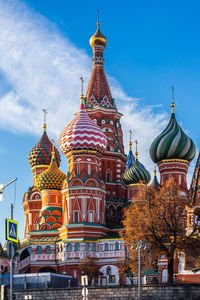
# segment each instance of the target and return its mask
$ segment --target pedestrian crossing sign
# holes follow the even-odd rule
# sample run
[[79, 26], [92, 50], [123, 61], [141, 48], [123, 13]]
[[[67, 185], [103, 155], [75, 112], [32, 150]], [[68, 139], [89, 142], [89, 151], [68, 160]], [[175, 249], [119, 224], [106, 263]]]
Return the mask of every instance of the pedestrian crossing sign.
[[18, 242], [18, 222], [11, 219], [6, 219], [6, 240], [14, 242]]

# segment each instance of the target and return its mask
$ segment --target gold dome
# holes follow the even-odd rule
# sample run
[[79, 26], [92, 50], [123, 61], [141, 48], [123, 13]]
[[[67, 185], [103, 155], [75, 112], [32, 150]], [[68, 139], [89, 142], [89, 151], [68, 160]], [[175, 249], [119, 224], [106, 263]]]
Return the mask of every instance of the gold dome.
[[90, 43], [91, 47], [92, 47], [96, 45], [101, 45], [105, 47], [107, 43], [106, 37], [101, 33], [100, 28], [100, 24], [101, 23], [97, 22], [97, 30], [95, 34], [90, 38]]

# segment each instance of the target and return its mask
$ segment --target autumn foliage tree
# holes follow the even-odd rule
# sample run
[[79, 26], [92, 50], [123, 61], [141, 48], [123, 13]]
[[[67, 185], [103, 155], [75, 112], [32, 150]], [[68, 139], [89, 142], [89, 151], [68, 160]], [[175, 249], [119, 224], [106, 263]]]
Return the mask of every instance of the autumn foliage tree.
[[88, 278], [90, 282], [91, 282], [97, 278], [98, 278], [99, 275], [101, 275], [101, 272], [99, 271], [100, 267], [97, 263], [95, 258], [87, 257], [86, 258], [80, 261], [79, 268], [80, 272], [84, 275], [88, 275]]
[[196, 229], [189, 235], [186, 235], [185, 229], [186, 225], [185, 206], [188, 201], [186, 194], [181, 191], [174, 181], [171, 180], [157, 190], [150, 186], [148, 187], [144, 186], [141, 190], [139, 197], [125, 211], [123, 224], [125, 227], [125, 231], [121, 233], [121, 234], [130, 250], [133, 242], [141, 240], [147, 243], [150, 255], [154, 258], [161, 252], [165, 252], [168, 260], [168, 281], [171, 285], [173, 282], [173, 277], [174, 259], [176, 251], [186, 251], [191, 246], [192, 240], [192, 236]]

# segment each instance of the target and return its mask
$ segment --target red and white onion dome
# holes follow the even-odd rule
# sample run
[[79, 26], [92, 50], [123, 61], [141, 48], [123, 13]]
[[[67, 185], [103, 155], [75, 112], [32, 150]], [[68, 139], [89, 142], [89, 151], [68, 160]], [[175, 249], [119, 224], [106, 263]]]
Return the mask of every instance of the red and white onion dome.
[[84, 98], [85, 97], [81, 96], [81, 103], [80, 108], [78, 112], [74, 118], [63, 130], [60, 136], [59, 141], [59, 146], [62, 153], [65, 154], [73, 150], [80, 150], [84, 149], [91, 150], [95, 150], [101, 152], [105, 151], [107, 144], [107, 138], [106, 136], [99, 126], [95, 124], [93, 120], [89, 117], [86, 111], [84, 103]]

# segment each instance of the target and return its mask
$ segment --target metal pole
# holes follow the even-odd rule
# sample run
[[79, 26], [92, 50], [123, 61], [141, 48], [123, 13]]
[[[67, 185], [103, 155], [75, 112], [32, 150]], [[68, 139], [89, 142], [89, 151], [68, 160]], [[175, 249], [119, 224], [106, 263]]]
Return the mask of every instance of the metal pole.
[[[11, 254], [10, 269], [10, 300], [13, 300], [13, 258], [14, 254], [13, 247], [13, 243], [11, 240], [10, 244], [11, 242], [11, 246], [10, 250]], [[13, 212], [14, 206], [15, 205], [11, 204], [11, 218], [13, 221]]]
[[139, 244], [138, 251], [138, 300], [141, 300], [141, 247]]

